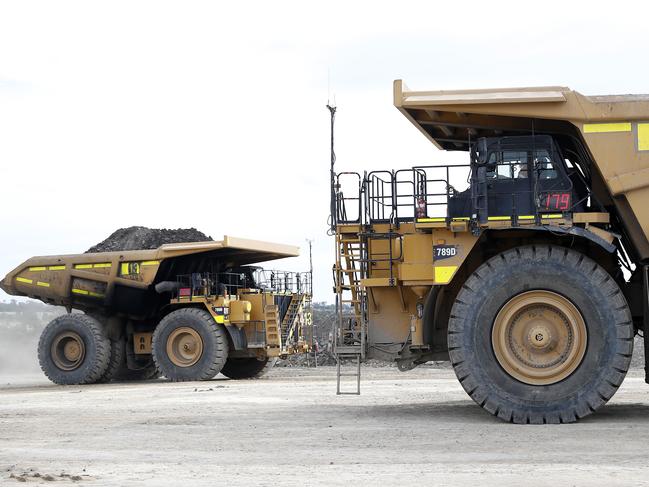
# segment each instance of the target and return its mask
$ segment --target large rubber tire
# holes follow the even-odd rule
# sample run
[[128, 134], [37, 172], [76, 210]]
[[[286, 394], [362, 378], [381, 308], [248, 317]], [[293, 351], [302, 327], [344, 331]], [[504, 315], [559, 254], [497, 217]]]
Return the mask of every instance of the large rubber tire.
[[150, 356], [147, 360], [138, 361], [138, 369], [129, 369], [127, 365], [126, 356], [126, 346], [128, 346], [124, 339], [118, 340], [110, 340], [111, 344], [111, 355], [108, 367], [103, 375], [97, 382], [100, 383], [107, 383], [113, 381], [119, 382], [126, 381], [138, 381], [155, 379], [159, 377], [158, 369]]
[[[132, 353], [129, 358], [129, 352], [133, 350], [132, 334], [128, 339], [122, 339], [121, 344], [123, 352], [123, 358], [117, 371], [114, 376], [114, 380], [118, 382], [151, 380], [159, 378], [160, 374], [154, 361], [152, 355], [137, 355]], [[129, 368], [129, 363], [135, 368]]]
[[160, 373], [154, 361], [151, 358], [151, 360], [137, 369], [130, 369], [124, 364], [118, 371], [114, 379], [116, 381], [140, 381], [156, 379], [160, 377]]
[[[227, 332], [223, 326], [216, 323], [210, 314], [206, 310], [195, 308], [184, 308], [172, 312], [163, 318], [154, 331], [152, 342], [153, 359], [161, 374], [172, 381], [184, 381], [207, 380], [211, 379], [221, 371], [226, 362], [228, 355], [228, 347]], [[190, 329], [199, 336], [202, 342], [202, 352], [192, 365], [181, 366], [173, 362], [169, 356], [167, 350], [168, 341], [171, 335], [180, 329]]]
[[265, 360], [261, 361], [253, 357], [254, 358], [229, 358], [221, 371], [222, 374], [231, 379], [256, 379], [261, 377], [267, 373], [275, 364], [277, 362], [277, 358], [266, 358]]
[[[41, 335], [38, 346], [38, 357], [41, 368], [47, 377], [54, 383], [64, 385], [93, 383], [100, 379], [106, 370], [110, 359], [110, 341], [105, 335], [102, 326], [95, 318], [82, 314], [66, 314], [55, 319], [46, 326]], [[79, 363], [69, 370], [64, 370], [55, 363], [52, 347], [56, 340], [67, 334], [76, 336], [81, 340], [84, 350], [83, 356]]]
[[[120, 382], [125, 382], [157, 379], [160, 375], [158, 368], [153, 360], [153, 357], [149, 355], [144, 358], [136, 356], [135, 362], [134, 366], [137, 368], [130, 369], [127, 364], [127, 360], [123, 361], [121, 366], [115, 375], [115, 381]], [[129, 343], [125, 341], [124, 346], [128, 347]], [[126, 351], [124, 354], [126, 359]]]
[[124, 354], [125, 352], [123, 339], [114, 340], [110, 339], [110, 357], [108, 365], [105, 371], [97, 382], [100, 383], [108, 383], [115, 378], [124, 361]]
[[[462, 286], [453, 305], [448, 331], [448, 342], [450, 358], [456, 374], [466, 392], [484, 409], [504, 420], [516, 423], [567, 423], [585, 417], [604, 405], [614, 394], [623, 381], [630, 364], [633, 346], [633, 325], [629, 309], [623, 294], [614, 280], [604, 269], [583, 254], [561, 247], [546, 245], [513, 248], [490, 259], [477, 269]], [[558, 382], [540, 386], [521, 382], [505, 371], [496, 358], [492, 341], [492, 331], [498, 311], [513, 297], [531, 290], [546, 290], [565, 297], [576, 306], [583, 317], [587, 332], [587, 345], [581, 362], [571, 374]]]

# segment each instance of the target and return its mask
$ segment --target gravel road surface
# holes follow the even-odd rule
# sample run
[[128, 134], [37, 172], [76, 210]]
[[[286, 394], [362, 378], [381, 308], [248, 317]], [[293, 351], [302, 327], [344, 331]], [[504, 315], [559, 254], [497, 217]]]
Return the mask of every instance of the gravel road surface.
[[42, 376], [0, 377], [0, 485], [30, 485], [201, 486], [226, 486], [399, 485], [598, 486], [649, 485], [649, 464], [646, 453], [649, 442], [649, 385], [644, 384], [640, 371], [632, 371], [618, 393], [602, 411], [576, 424], [540, 426], [506, 424], [479, 409], [465, 394], [449, 369], [420, 368], [403, 374], [392, 368], [364, 368], [361, 396], [335, 396], [335, 368], [325, 366], [318, 369], [276, 368], [266, 378], [255, 381], [231, 381], [220, 377], [210, 382], [170, 383], [163, 380], [141, 383], [62, 387], [50, 384]]

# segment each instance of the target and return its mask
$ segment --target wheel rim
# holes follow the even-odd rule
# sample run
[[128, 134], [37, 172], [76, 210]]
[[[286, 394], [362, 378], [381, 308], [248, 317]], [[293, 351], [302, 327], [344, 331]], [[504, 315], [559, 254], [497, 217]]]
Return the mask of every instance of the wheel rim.
[[571, 375], [580, 364], [585, 353], [587, 341], [587, 329], [581, 313], [568, 299], [551, 291], [536, 290], [520, 294], [512, 298], [505, 304], [496, 317], [492, 331], [492, 343], [494, 352], [499, 363], [509, 375], [522, 382], [534, 385], [547, 385], [556, 383]]
[[85, 357], [85, 344], [80, 336], [74, 332], [69, 331], [57, 335], [51, 346], [51, 356], [54, 363], [59, 369], [66, 371], [71, 371], [76, 369], [82, 364]]
[[168, 336], [166, 349], [168, 357], [174, 365], [181, 367], [189, 367], [195, 364], [201, 358], [203, 350], [203, 342], [199, 333], [191, 327], [178, 327]]

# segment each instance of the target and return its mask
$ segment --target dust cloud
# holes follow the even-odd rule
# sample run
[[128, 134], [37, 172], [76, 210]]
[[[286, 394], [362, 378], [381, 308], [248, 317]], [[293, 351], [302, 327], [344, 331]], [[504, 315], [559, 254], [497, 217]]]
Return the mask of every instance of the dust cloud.
[[31, 375], [42, 372], [38, 363], [37, 352], [38, 340], [43, 329], [49, 322], [58, 316], [65, 313], [65, 309], [31, 301], [27, 302], [12, 301], [6, 302], [0, 302], [0, 376], [3, 380], [24, 375]]

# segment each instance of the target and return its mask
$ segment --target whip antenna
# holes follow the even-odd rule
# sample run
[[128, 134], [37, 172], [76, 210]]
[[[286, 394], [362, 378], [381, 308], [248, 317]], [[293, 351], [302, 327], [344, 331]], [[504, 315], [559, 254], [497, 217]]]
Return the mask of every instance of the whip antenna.
[[336, 157], [334, 147], [334, 130], [335, 116], [337, 108], [334, 101], [334, 106], [330, 105], [329, 100], [326, 106], [330, 113], [330, 222], [330, 231], [335, 233], [336, 221], [336, 177], [334, 168], [336, 160]]

